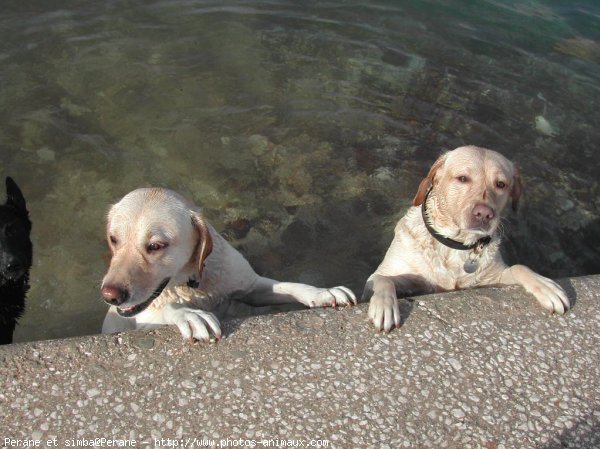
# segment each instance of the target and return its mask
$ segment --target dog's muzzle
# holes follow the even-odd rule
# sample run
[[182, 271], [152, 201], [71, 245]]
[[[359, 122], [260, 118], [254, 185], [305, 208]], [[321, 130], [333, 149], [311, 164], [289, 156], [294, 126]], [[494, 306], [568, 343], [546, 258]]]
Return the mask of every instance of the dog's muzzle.
[[131, 317], [136, 315], [145, 310], [162, 292], [169, 282], [170, 278], [165, 279], [153, 293], [150, 298], [143, 302], [134, 306], [126, 308], [117, 307], [117, 311], [120, 316], [127, 317]]

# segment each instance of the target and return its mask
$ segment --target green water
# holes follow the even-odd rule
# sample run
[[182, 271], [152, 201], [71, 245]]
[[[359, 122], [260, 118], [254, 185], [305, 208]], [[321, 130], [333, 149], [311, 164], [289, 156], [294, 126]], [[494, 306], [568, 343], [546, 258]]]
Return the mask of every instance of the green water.
[[421, 177], [440, 152], [467, 143], [495, 148], [520, 164], [525, 186], [520, 212], [507, 216], [505, 250], [507, 260], [524, 262], [547, 276], [566, 276], [600, 272], [600, 203], [597, 171], [600, 166], [600, 8], [596, 2], [540, 1], [334, 1], [328, 2], [238, 1], [84, 2], [3, 2], [0, 14], [0, 176], [13, 176], [25, 193], [33, 222], [34, 260], [27, 312], [16, 335], [18, 341], [97, 333], [106, 308], [97, 294], [108, 256], [103, 234], [107, 207], [133, 188], [151, 185], [166, 186], [180, 191], [202, 205], [209, 220], [246, 254], [258, 271], [272, 277], [323, 285], [346, 284], [360, 294], [364, 281], [380, 261], [390, 241], [394, 224], [408, 206]]

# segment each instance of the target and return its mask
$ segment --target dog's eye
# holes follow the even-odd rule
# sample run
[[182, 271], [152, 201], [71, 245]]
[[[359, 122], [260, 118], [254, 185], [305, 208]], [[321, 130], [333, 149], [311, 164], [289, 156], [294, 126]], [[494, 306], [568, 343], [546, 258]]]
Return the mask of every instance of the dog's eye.
[[457, 179], [462, 183], [467, 183], [469, 180], [470, 179], [466, 176], [458, 176]]
[[496, 187], [501, 190], [505, 188], [506, 187], [506, 183], [502, 181], [497, 181], [496, 183]]
[[147, 245], [146, 249], [148, 253], [156, 252], [160, 250], [165, 248], [167, 245], [168, 244], [158, 242], [154, 242]]
[[110, 238], [109, 238], [112, 245], [117, 245], [118, 241], [116, 237], [114, 236], [110, 236]]

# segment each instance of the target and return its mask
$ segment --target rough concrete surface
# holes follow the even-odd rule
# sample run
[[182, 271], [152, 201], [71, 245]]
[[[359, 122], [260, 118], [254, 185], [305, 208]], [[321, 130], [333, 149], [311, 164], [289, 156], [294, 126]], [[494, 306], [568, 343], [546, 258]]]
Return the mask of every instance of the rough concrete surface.
[[189, 345], [171, 326], [152, 331], [11, 345], [0, 348], [0, 445], [6, 447], [38, 443], [43, 447], [115, 447], [281, 447], [382, 448], [534, 448], [539, 449], [600, 447], [600, 275], [560, 281], [576, 304], [566, 316], [549, 316], [518, 287], [481, 289], [420, 297], [403, 305], [407, 317], [403, 327], [387, 335], [374, 333], [366, 319], [367, 304], [344, 310], [311, 310], [248, 318], [224, 323], [226, 338], [217, 343]]

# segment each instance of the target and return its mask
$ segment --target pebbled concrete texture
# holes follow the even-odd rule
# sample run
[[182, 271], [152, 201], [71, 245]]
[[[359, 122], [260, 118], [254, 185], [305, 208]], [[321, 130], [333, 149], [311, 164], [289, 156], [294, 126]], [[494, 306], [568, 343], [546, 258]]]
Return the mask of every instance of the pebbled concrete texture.
[[367, 304], [343, 310], [309, 310], [254, 317], [224, 323], [226, 338], [217, 343], [191, 345], [182, 339], [175, 328], [165, 327], [158, 330], [0, 346], [0, 447], [39, 443], [42, 447], [106, 447], [286, 447], [377, 448], [531, 448], [600, 448], [600, 275], [560, 280], [575, 305], [566, 316], [549, 316], [519, 287], [488, 288], [417, 297], [402, 303], [406, 319], [403, 327], [388, 334], [376, 334], [366, 320]]

